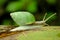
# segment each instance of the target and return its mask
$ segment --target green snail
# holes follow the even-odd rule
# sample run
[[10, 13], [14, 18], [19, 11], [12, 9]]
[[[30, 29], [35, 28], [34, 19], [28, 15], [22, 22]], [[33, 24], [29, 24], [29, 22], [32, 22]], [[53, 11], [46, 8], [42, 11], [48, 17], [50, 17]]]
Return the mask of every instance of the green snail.
[[[29, 12], [12, 12], [14, 13], [10, 13], [10, 15], [15, 22], [20, 26], [9, 31], [16, 31], [27, 30], [37, 28], [41, 27], [39, 26], [49, 25], [45, 23], [47, 21], [52, 17], [55, 15], [56, 15], [56, 13], [52, 14], [52, 15], [45, 19], [45, 18], [47, 14], [47, 12], [45, 15], [42, 21], [35, 21], [35, 17]], [[28, 24], [34, 24], [32, 25], [28, 26], [30, 25]], [[34, 25], [36, 26], [33, 26]]]
[[10, 14], [13, 19], [18, 25], [22, 25], [31, 24], [35, 22], [35, 18], [34, 17], [31, 13], [27, 12], [15, 12]]

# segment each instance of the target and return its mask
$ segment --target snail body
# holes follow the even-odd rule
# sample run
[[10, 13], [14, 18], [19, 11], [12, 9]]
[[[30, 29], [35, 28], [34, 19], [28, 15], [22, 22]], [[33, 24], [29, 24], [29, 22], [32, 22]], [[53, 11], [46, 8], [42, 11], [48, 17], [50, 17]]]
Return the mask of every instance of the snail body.
[[[48, 24], [44, 23], [47, 21], [53, 16], [57, 14], [55, 13], [51, 15], [51, 16], [46, 19], [45, 18], [47, 14], [47, 12], [45, 15], [42, 21], [35, 21], [35, 18], [31, 13], [27, 12], [15, 12], [10, 14], [12, 18], [12, 19], [20, 26], [9, 31], [16, 31], [27, 30], [31, 29], [40, 28], [41, 26], [48, 25]], [[31, 27], [30, 24], [33, 24]]]

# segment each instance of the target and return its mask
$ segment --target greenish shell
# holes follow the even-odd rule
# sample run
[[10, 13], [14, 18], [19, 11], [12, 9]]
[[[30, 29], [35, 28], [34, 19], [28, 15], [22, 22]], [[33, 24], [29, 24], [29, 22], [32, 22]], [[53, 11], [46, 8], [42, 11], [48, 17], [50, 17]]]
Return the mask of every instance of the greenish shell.
[[10, 14], [13, 20], [19, 25], [24, 25], [31, 24], [35, 22], [35, 18], [31, 13], [27, 12], [15, 12]]

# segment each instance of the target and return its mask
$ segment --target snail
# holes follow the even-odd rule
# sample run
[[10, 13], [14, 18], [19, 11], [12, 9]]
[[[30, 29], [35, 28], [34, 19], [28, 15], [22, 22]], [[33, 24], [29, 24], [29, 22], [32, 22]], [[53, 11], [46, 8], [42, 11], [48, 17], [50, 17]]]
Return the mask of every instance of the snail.
[[[9, 31], [16, 31], [27, 30], [32, 29], [39, 28], [45, 25], [49, 25], [45, 23], [47, 21], [52, 17], [57, 14], [55, 13], [53, 14], [46, 19], [45, 18], [47, 14], [48, 13], [45, 14], [43, 20], [41, 21], [35, 21], [35, 17], [29, 12], [12, 12], [14, 13], [10, 13], [11, 18], [20, 26], [18, 27], [17, 27]], [[29, 25], [32, 24], [34, 25]]]

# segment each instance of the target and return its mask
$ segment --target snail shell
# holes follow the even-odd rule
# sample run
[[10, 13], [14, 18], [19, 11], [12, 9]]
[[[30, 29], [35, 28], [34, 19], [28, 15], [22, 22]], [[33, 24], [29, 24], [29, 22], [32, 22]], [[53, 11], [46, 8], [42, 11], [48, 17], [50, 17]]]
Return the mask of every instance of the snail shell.
[[15, 22], [19, 25], [22, 25], [31, 24], [35, 22], [35, 18], [31, 13], [27, 12], [14, 12], [10, 14], [10, 15]]

